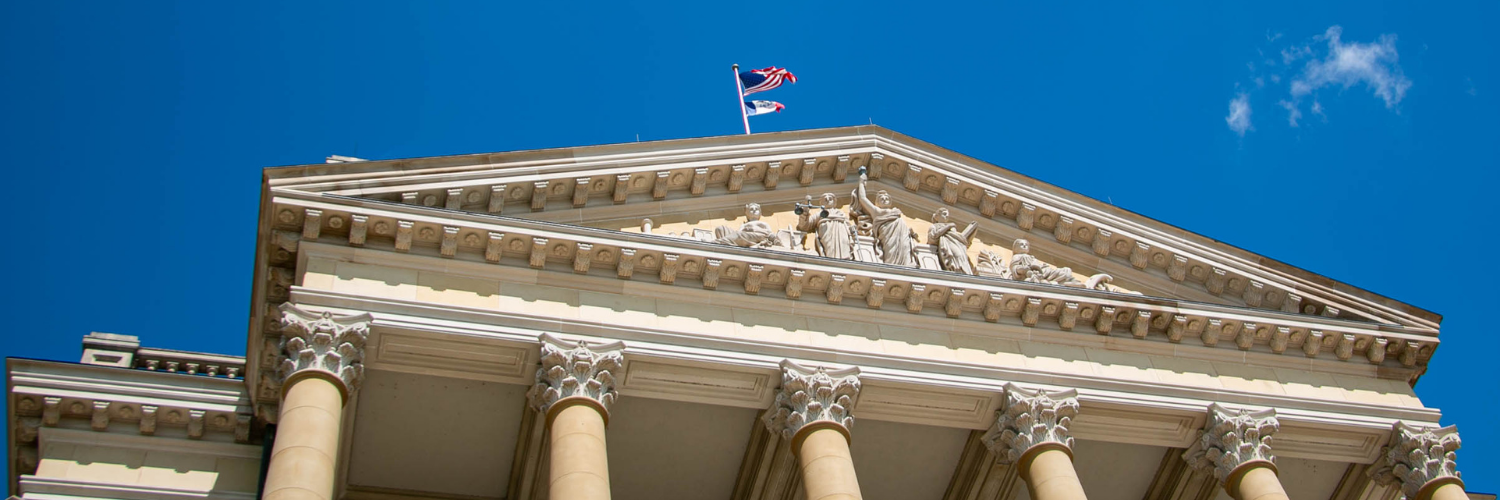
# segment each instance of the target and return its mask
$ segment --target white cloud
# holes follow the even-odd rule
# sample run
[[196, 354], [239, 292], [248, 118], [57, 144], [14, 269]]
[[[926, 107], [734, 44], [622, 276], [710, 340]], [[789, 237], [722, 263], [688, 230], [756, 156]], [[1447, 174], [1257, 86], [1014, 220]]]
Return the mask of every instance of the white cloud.
[[[1298, 122], [1302, 116], [1301, 111], [1295, 103], [1286, 100], [1282, 100], [1277, 103], [1287, 110], [1289, 114], [1288, 117], [1289, 125], [1292, 127], [1298, 127]], [[1314, 110], [1320, 110], [1321, 108], [1315, 106]]]
[[1241, 93], [1229, 102], [1229, 113], [1225, 119], [1230, 129], [1234, 131], [1242, 137], [1245, 135], [1246, 131], [1251, 129], [1250, 119], [1251, 111], [1247, 93]]
[[1340, 26], [1332, 26], [1318, 39], [1327, 40], [1328, 53], [1320, 58], [1316, 57], [1309, 61], [1298, 76], [1290, 84], [1291, 96], [1299, 99], [1323, 87], [1340, 86], [1345, 89], [1363, 83], [1377, 96], [1383, 100], [1387, 108], [1394, 108], [1404, 97], [1412, 82], [1405, 77], [1398, 63], [1399, 57], [1395, 46], [1396, 36], [1388, 34], [1380, 36], [1375, 43], [1342, 43]]

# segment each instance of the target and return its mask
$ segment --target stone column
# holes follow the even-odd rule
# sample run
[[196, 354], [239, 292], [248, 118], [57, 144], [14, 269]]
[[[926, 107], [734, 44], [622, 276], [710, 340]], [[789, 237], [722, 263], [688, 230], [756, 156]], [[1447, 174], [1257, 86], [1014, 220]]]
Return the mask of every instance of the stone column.
[[849, 430], [853, 422], [850, 413], [860, 390], [857, 367], [833, 370], [808, 368], [788, 360], [781, 362], [782, 384], [771, 409], [765, 413], [763, 420], [769, 430], [780, 434], [790, 442], [791, 449], [799, 461], [807, 500], [855, 500], [862, 499], [849, 447], [851, 441]]
[[1407, 500], [1464, 500], [1468, 498], [1456, 467], [1456, 450], [1462, 445], [1455, 426], [1439, 428], [1413, 426], [1400, 421], [1393, 425], [1392, 443], [1385, 448], [1381, 457], [1369, 471], [1372, 478], [1379, 484], [1399, 483]]
[[1231, 496], [1238, 500], [1290, 500], [1279, 480], [1274, 462], [1275, 458], [1269, 445], [1270, 437], [1280, 428], [1273, 409], [1251, 411], [1243, 409], [1234, 411], [1214, 403], [1210, 405], [1205, 429], [1198, 440], [1182, 456], [1191, 466], [1201, 469], [1210, 469]]
[[1054, 391], [1026, 389], [1007, 383], [1004, 398], [1004, 406], [997, 419], [982, 439], [1001, 463], [1013, 464], [1026, 485], [1033, 500], [1087, 500], [1072, 462], [1073, 439], [1068, 428], [1079, 407], [1076, 390]]
[[531, 407], [544, 414], [549, 438], [549, 498], [556, 500], [608, 500], [611, 496], [609, 482], [605, 428], [608, 423], [609, 407], [617, 397], [613, 372], [620, 370], [623, 364], [623, 342], [616, 341], [592, 346], [585, 342], [570, 342], [544, 333], [541, 337], [541, 365], [536, 374], [536, 383], [527, 394]]
[[369, 333], [370, 315], [335, 316], [326, 312], [319, 314], [303, 310], [289, 303], [280, 305], [282, 332], [280, 364], [277, 376], [281, 382], [278, 427], [262, 495], [265, 500], [332, 500], [334, 493], [334, 482], [344, 405], [358, 388], [363, 374], [363, 347]]

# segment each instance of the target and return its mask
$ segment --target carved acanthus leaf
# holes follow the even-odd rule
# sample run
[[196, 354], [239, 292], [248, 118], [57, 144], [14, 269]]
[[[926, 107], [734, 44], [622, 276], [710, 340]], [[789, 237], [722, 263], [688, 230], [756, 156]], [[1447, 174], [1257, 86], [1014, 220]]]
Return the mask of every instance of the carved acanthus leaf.
[[1183, 458], [1192, 466], [1199, 469], [1212, 469], [1215, 476], [1221, 482], [1225, 481], [1233, 472], [1244, 464], [1257, 461], [1274, 463], [1275, 458], [1269, 445], [1272, 436], [1280, 427], [1274, 409], [1253, 411], [1245, 409], [1232, 410], [1214, 403], [1209, 408], [1205, 429], [1198, 440], [1184, 453]]
[[1005, 392], [1003, 409], [982, 439], [1001, 463], [1014, 464], [1034, 447], [1049, 443], [1071, 449], [1074, 441], [1070, 434], [1071, 419], [1078, 414], [1079, 408], [1076, 390], [1051, 391], [1039, 389], [1033, 390], [1007, 384]]
[[1459, 473], [1456, 469], [1456, 450], [1462, 445], [1455, 426], [1437, 428], [1413, 426], [1399, 421], [1394, 425], [1392, 443], [1384, 449], [1380, 458], [1369, 470], [1370, 477], [1383, 486], [1399, 482], [1403, 492], [1409, 500], [1418, 498], [1418, 492], [1433, 481], [1443, 480], [1462, 485]]
[[790, 439], [801, 429], [814, 422], [829, 422], [840, 426], [847, 430], [853, 423], [851, 412], [860, 391], [859, 371], [858, 367], [830, 370], [823, 367], [809, 368], [784, 359], [781, 363], [782, 383], [771, 409], [763, 416], [763, 421], [769, 430]]
[[369, 334], [369, 326], [373, 318], [367, 313], [344, 316], [335, 316], [329, 312], [316, 313], [302, 309], [290, 303], [283, 303], [279, 308], [281, 315], [280, 321], [284, 337], [279, 344], [281, 356], [277, 383], [283, 383], [295, 374], [307, 371], [322, 371], [343, 382], [345, 391], [352, 392], [357, 390], [362, 379], [364, 346]]
[[594, 345], [583, 342], [571, 342], [544, 333], [541, 337], [541, 366], [535, 374], [536, 382], [526, 395], [532, 407], [545, 414], [556, 402], [567, 398], [580, 397], [591, 399], [607, 410], [617, 397], [615, 373], [622, 368], [624, 343], [617, 341]]

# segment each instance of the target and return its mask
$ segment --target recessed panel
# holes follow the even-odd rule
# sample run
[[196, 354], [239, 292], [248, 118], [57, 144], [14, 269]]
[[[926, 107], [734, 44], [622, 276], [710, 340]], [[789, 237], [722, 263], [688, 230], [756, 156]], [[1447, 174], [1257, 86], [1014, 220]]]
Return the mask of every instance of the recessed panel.
[[957, 465], [970, 431], [963, 429], [858, 419], [853, 427], [851, 451], [862, 495], [867, 500], [898, 500], [942, 498]]
[[606, 436], [612, 498], [619, 500], [642, 500], [707, 498], [726, 498], [730, 496], [750, 435], [751, 425], [760, 425], [756, 418], [757, 410], [752, 409], [636, 397], [621, 397], [612, 407]]
[[1076, 440], [1073, 448], [1075, 468], [1089, 500], [1140, 500], [1146, 493], [1168, 448], [1160, 447], [1085, 440]]
[[358, 405], [350, 451], [348, 480], [351, 487], [376, 488], [399, 492], [498, 498], [504, 495], [515, 451], [517, 435], [524, 405], [526, 386], [374, 370], [369, 370], [358, 397]]

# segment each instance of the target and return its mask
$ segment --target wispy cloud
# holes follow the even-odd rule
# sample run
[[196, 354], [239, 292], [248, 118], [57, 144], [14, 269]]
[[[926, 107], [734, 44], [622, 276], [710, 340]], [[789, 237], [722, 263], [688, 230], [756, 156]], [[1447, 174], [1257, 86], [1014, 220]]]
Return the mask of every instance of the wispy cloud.
[[1298, 99], [1324, 87], [1339, 86], [1345, 89], [1363, 83], [1382, 99], [1389, 110], [1400, 102], [1412, 84], [1404, 75], [1398, 63], [1399, 57], [1395, 44], [1395, 35], [1381, 35], [1377, 41], [1370, 43], [1343, 43], [1341, 39], [1342, 29], [1338, 26], [1332, 26], [1319, 38], [1327, 41], [1328, 53], [1323, 57], [1309, 61], [1300, 75], [1291, 82], [1291, 94]]
[[1302, 114], [1297, 105], [1297, 104], [1286, 100], [1282, 100], [1277, 103], [1287, 110], [1289, 114], [1288, 116], [1289, 126], [1294, 127], [1298, 127], [1298, 122], [1301, 118]]
[[1250, 107], [1248, 94], [1242, 92], [1229, 102], [1229, 113], [1225, 118], [1230, 129], [1234, 131], [1242, 137], [1251, 129], [1250, 117], [1252, 112]]
[[[1299, 43], [1272, 44], [1283, 37], [1281, 33], [1272, 34], [1268, 29], [1266, 36], [1267, 45], [1256, 49], [1261, 64], [1247, 63], [1246, 67], [1250, 73], [1245, 81], [1236, 84], [1236, 95], [1230, 102], [1230, 113], [1225, 119], [1230, 129], [1241, 136], [1255, 129], [1251, 125], [1251, 100], [1269, 99], [1287, 112], [1287, 122], [1290, 127], [1300, 127], [1306, 110], [1326, 123], [1328, 118], [1318, 96], [1323, 89], [1338, 89], [1338, 95], [1351, 88], [1364, 87], [1381, 100], [1387, 109], [1396, 110], [1412, 84], [1400, 67], [1395, 34], [1385, 34], [1368, 43], [1344, 40], [1342, 27], [1335, 25], [1318, 35]], [[1280, 61], [1274, 59], [1274, 54], [1280, 54]]]

